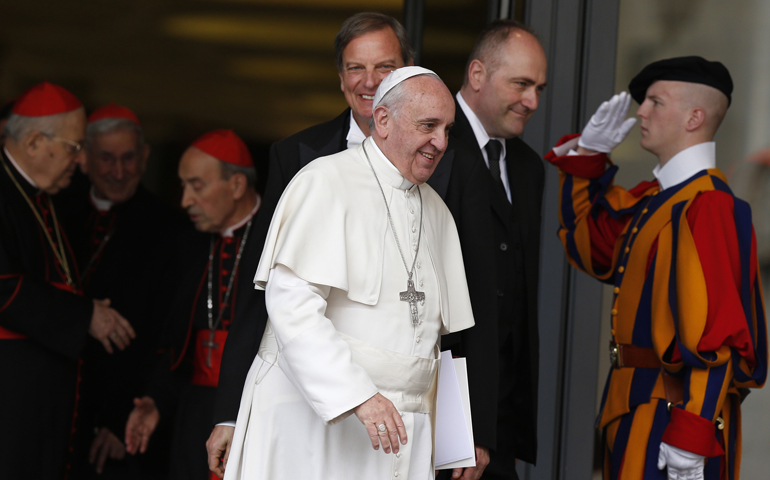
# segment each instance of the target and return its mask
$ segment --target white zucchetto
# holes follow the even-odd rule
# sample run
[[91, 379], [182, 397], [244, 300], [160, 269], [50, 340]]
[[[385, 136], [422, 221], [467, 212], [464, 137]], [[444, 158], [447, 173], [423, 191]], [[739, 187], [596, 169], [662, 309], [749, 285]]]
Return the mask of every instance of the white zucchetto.
[[431, 74], [436, 76], [435, 72], [425, 68], [417, 66], [407, 66], [392, 71], [379, 85], [374, 96], [372, 109], [376, 108], [380, 103], [385, 94], [400, 83], [409, 78], [419, 75]]

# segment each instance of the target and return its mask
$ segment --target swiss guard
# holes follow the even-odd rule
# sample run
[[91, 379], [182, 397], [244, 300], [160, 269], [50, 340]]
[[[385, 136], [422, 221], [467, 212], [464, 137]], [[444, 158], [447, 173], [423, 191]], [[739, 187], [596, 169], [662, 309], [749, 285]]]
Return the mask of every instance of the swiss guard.
[[[604, 479], [675, 479], [738, 480], [741, 455], [741, 401], [749, 387], [761, 387], [766, 380], [768, 355], [765, 312], [756, 252], [756, 244], [749, 205], [733, 194], [723, 173], [717, 168], [714, 136], [729, 107], [733, 85], [729, 72], [722, 64], [692, 56], [657, 61], [645, 67], [629, 84], [630, 96], [624, 92], [601, 105], [580, 136], [566, 136], [545, 158], [560, 169], [560, 236], [571, 265], [615, 287], [610, 322], [611, 333], [610, 356], [613, 365], [605, 388], [598, 425], [604, 432]], [[636, 121], [626, 118], [631, 98], [640, 104], [641, 147], [657, 156], [658, 164], [652, 172], [657, 179], [626, 190], [612, 183], [618, 169], [607, 156], [625, 137]]]

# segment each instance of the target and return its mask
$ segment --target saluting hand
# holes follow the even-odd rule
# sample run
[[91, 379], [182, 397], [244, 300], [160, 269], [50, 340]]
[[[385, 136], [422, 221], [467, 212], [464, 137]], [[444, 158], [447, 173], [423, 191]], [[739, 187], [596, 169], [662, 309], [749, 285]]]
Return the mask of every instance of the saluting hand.
[[365, 426], [372, 442], [372, 447], [377, 451], [381, 445], [385, 453], [398, 453], [399, 449], [399, 437], [402, 444], [407, 444], [407, 435], [403, 419], [391, 401], [378, 393], [366, 401], [353, 409], [358, 418]]
[[160, 418], [160, 414], [153, 399], [147, 395], [141, 398], [135, 398], [133, 402], [135, 406], [130, 414], [126, 425], [125, 442], [127, 452], [133, 455], [138, 452], [145, 453], [151, 436], [158, 424]]
[[130, 323], [115, 310], [110, 307], [110, 299], [99, 300], [93, 299], [94, 308], [88, 333], [101, 342], [107, 352], [113, 353], [112, 343], [122, 351], [130, 344], [130, 340], [135, 338], [136, 335]]
[[631, 97], [626, 91], [612, 97], [609, 101], [603, 102], [594, 114], [584, 129], [578, 142], [578, 146], [593, 152], [609, 153], [624, 140], [636, 122], [636, 118], [627, 118]]

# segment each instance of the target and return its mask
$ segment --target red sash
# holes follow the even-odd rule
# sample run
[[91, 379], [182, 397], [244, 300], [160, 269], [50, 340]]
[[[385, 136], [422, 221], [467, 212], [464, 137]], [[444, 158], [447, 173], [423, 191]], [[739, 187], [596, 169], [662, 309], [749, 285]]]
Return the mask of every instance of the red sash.
[[[5, 339], [25, 339], [29, 337], [27, 336], [7, 329], [0, 326], [0, 340]], [[53, 286], [61, 290], [68, 291], [73, 293], [81, 294], [75, 288], [65, 283], [55, 282], [50, 282]]]
[[222, 355], [224, 346], [228, 332], [225, 330], [214, 330], [213, 343], [210, 337], [211, 329], [202, 329], [197, 332], [195, 343], [192, 384], [200, 386], [217, 387], [220, 373]]

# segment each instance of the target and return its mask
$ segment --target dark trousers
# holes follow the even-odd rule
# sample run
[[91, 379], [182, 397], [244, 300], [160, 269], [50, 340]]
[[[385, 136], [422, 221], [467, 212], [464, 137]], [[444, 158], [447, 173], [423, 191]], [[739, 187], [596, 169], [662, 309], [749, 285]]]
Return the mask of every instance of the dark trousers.
[[515, 468], [516, 464], [515, 458], [510, 455], [501, 455], [494, 452], [490, 452], [490, 463], [485, 470], [482, 479], [489, 480], [518, 480], [518, 476]]
[[181, 397], [176, 419], [171, 451], [170, 480], [208, 480], [210, 475], [208, 467], [208, 456], [205, 444], [211, 432], [216, 390], [215, 388], [191, 385], [187, 385]]
[[[494, 459], [494, 453], [492, 453], [492, 459], [482, 475], [481, 480], [518, 480], [518, 476], [515, 469], [507, 465], [507, 462], [500, 462], [499, 459]], [[447, 470], [440, 470], [436, 479], [439, 480], [451, 480], [452, 469]], [[505, 465], [500, 464], [505, 463]]]

